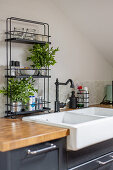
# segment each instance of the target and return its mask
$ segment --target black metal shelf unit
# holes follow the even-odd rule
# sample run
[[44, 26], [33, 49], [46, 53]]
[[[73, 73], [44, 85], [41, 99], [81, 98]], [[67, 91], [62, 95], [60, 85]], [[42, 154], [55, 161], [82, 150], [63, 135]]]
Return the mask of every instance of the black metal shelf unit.
[[[51, 43], [49, 40], [50, 37], [49, 32], [49, 24], [47, 23], [40, 22], [29, 20], [19, 18], [11, 17], [12, 18], [7, 18], [6, 23], [6, 40], [5, 38], [6, 44], [6, 55], [7, 63], [6, 74], [5, 76], [7, 80], [7, 91], [8, 89], [8, 82], [9, 78], [17, 78], [21, 79], [23, 78], [27, 78], [31, 76], [34, 78], [39, 78], [43, 79], [43, 109], [37, 109], [32, 111], [28, 110], [24, 110], [17, 112], [12, 112], [11, 107], [12, 107], [12, 103], [11, 99], [8, 98], [8, 94], [7, 96], [6, 111], [5, 110], [6, 116], [6, 117], [10, 116], [11, 117], [18, 115], [41, 112], [48, 111], [50, 110], [49, 105], [49, 80], [51, 77], [49, 71], [51, 70], [48, 68], [44, 69], [47, 71], [47, 75], [39, 75], [41, 74], [33, 75], [17, 75], [15, 76], [11, 75], [11, 72], [12, 68], [9, 64], [12, 59], [12, 43], [16, 43], [33, 44], [40, 44], [45, 45], [46, 43], [51, 44]], [[43, 34], [34, 34], [37, 35], [47, 36], [47, 42], [45, 41], [34, 40], [22, 38], [18, 38], [12, 37], [14, 31], [12, 30], [15, 22], [17, 23], [26, 24], [32, 24], [32, 28], [34, 24], [36, 26], [34, 27], [42, 26], [43, 32]], [[30, 70], [36, 70], [34, 69], [27, 69]], [[32, 33], [27, 33], [30, 34], [32, 35]], [[46, 89], [47, 91], [47, 96], [46, 93]], [[47, 82], [46, 84], [46, 80], [47, 78]], [[25, 33], [24, 31], [23, 33]], [[47, 89], [46, 87], [47, 85]]]

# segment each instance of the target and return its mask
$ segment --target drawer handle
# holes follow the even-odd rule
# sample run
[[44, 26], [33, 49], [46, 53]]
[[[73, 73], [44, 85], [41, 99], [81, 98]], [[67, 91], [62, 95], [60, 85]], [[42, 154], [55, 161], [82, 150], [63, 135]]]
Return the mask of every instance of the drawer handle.
[[108, 159], [110, 160], [104, 162], [102, 161], [97, 161], [100, 165], [104, 165], [113, 161], [113, 160], [113, 156], [111, 155], [108, 157], [112, 158], [112, 159]]
[[56, 148], [57, 146], [53, 144], [49, 145], [51, 146], [38, 150], [34, 151], [28, 150], [27, 153], [29, 155], [33, 155], [42, 153], [47, 152]]

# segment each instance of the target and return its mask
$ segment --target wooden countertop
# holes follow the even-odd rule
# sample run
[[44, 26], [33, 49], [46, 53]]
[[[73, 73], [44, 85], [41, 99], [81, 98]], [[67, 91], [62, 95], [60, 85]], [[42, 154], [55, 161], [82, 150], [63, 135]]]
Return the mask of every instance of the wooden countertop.
[[[20, 119], [12, 119], [0, 118], [0, 151], [3, 152], [7, 151], [24, 147], [36, 144], [41, 143], [52, 140], [64, 137], [69, 135], [69, 129], [57, 127], [40, 124], [39, 124], [32, 122], [25, 122]], [[106, 105], [100, 104], [98, 105], [93, 105], [90, 107], [98, 107], [109, 108], [113, 108], [113, 106], [111, 105]], [[73, 109], [64, 109], [67, 111]]]
[[95, 104], [97, 105], [92, 105], [89, 107], [97, 107], [108, 108], [112, 108], [113, 110], [113, 105], [110, 104], [110, 105], [105, 104], [107, 105], [103, 104]]
[[[107, 104], [95, 104], [95, 105], [90, 105], [89, 107], [102, 107], [102, 108], [112, 108], [113, 109], [113, 105], [112, 104], [107, 105]], [[70, 109], [71, 108], [61, 109], [61, 111], [64, 111], [65, 110], [65, 111], [71, 111], [71, 110], [74, 110], [74, 109]], [[79, 108], [77, 108], [78, 110]], [[76, 109], [75, 109], [76, 110]]]
[[52, 140], [64, 137], [68, 135], [69, 135], [69, 130], [64, 128], [55, 127], [41, 124], [39, 124], [31, 122], [25, 122], [19, 119], [13, 120], [15, 119], [11, 119], [1, 118], [0, 121], [0, 151], [3, 152], [11, 150], [28, 146], [36, 144], [41, 143]]

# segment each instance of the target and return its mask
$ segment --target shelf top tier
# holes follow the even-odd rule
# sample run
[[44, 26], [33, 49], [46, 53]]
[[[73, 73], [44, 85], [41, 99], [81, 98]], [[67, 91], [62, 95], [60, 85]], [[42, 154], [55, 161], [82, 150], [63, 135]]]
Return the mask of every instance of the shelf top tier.
[[[17, 43], [32, 44], [42, 44], [42, 45], [47, 43], [50, 44], [52, 43], [49, 40], [50, 35], [49, 34], [49, 24], [44, 22], [33, 21], [31, 20], [19, 18], [13, 17], [9, 17], [11, 18], [7, 18], [6, 23], [6, 40], [4, 41]], [[32, 40], [30, 40], [26, 38], [24, 39], [20, 37], [12, 37], [12, 34], [16, 32], [21, 33], [29, 35], [29, 34], [32, 35], [39, 35], [46, 36], [48, 37], [48, 41]], [[19, 27], [18, 25], [20, 22], [21, 26]], [[34, 30], [35, 30], [35, 32], [31, 32]], [[15, 27], [16, 29], [16, 30], [14, 29]]]
[[13, 38], [9, 39], [5, 39], [5, 41], [10, 42], [10, 41], [14, 43], [18, 43], [31, 44], [43, 44], [43, 45], [47, 43], [51, 44], [51, 42], [40, 41], [36, 40], [32, 40], [22, 39], [16, 38]]

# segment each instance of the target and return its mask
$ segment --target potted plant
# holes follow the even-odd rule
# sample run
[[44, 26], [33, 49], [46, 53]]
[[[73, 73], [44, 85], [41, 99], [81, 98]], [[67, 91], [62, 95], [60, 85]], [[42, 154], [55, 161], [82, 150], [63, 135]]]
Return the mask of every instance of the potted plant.
[[37, 44], [33, 45], [33, 47], [29, 49], [30, 53], [30, 56], [27, 57], [27, 61], [31, 60], [30, 61], [32, 62], [31, 67], [34, 68], [39, 69], [43, 68], [44, 70], [44, 67], [46, 71], [49, 66], [53, 66], [56, 62], [55, 57], [56, 52], [59, 51], [59, 48], [53, 49], [53, 48], [52, 46], [49, 50], [49, 45], [47, 42], [45, 45]]
[[12, 112], [21, 111], [22, 107], [22, 104], [26, 105], [29, 101], [29, 96], [33, 96], [34, 94], [34, 92], [38, 92], [38, 90], [36, 89], [34, 89], [34, 82], [35, 82], [32, 78], [32, 77], [27, 78], [29, 79], [25, 78], [24, 78], [20, 80], [12, 78], [11, 77], [8, 81], [8, 90], [6, 87], [2, 87], [4, 88], [0, 90], [0, 93], [3, 93], [4, 95], [8, 95], [8, 98], [11, 99], [11, 104], [12, 102], [11, 109]]

